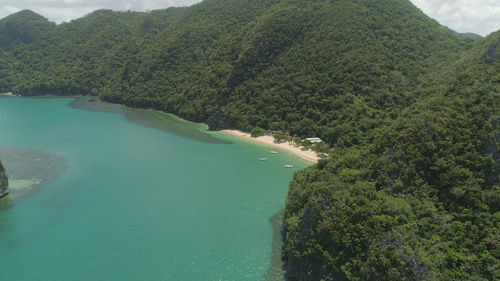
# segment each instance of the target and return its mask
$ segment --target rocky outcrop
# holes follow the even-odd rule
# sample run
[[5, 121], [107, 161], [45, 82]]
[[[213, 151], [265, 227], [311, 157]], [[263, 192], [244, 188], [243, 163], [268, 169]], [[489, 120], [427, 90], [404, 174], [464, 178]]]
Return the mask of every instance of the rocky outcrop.
[[5, 170], [2, 163], [0, 161], [0, 198], [1, 198], [8, 194], [8, 181], [7, 177], [5, 173]]

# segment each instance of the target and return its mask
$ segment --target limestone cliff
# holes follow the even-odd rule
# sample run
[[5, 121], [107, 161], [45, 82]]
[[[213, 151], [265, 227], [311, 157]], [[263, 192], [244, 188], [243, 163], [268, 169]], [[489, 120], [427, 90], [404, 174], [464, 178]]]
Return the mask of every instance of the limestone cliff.
[[5, 170], [2, 163], [0, 161], [0, 198], [8, 194], [8, 181], [7, 177], [5, 173]]

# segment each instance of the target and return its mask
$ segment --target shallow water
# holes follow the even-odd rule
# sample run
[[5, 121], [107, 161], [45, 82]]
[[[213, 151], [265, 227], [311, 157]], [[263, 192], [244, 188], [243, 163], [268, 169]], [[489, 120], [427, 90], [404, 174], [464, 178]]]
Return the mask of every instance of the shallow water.
[[[73, 99], [38, 99], [0, 98], [0, 148], [36, 151], [63, 158], [66, 165], [52, 181], [23, 200], [0, 212], [0, 280], [265, 280], [271, 263], [273, 230], [269, 219], [283, 208], [289, 182], [294, 172], [308, 164], [287, 154], [269, 154], [270, 149], [215, 133], [200, 137], [200, 125], [179, 121], [167, 126], [181, 127], [188, 135], [172, 130], [128, 122], [134, 115], [83, 110], [68, 106]], [[8, 173], [14, 173], [9, 159], [3, 159]], [[295, 169], [285, 169], [283, 164], [295, 164]], [[269, 161], [259, 161], [259, 157], [268, 157]], [[21, 178], [30, 178], [30, 175], [15, 175]]]
[[0, 201], [0, 210], [4, 208], [9, 207], [25, 199], [54, 180], [67, 166], [63, 157], [40, 151], [24, 148], [12, 148], [0, 147], [0, 156], [3, 163], [8, 164], [9, 196]]

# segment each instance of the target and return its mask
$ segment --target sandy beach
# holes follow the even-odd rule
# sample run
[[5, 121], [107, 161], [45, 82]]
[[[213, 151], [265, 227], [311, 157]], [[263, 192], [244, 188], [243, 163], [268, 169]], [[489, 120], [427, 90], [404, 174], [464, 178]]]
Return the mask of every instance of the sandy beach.
[[251, 137], [250, 133], [246, 133], [241, 131], [235, 130], [221, 130], [230, 135], [251, 141], [260, 144], [275, 148], [292, 153], [300, 158], [313, 163], [317, 163], [319, 159], [321, 159], [315, 151], [294, 145], [287, 142], [281, 143], [274, 143], [274, 137], [270, 136], [263, 136], [255, 138]]

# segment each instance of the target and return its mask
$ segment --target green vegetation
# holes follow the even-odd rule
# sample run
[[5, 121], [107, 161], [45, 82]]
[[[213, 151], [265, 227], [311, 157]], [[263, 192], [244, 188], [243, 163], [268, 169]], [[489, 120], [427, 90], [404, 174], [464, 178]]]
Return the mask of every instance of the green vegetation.
[[471, 39], [476, 42], [482, 39], [483, 37], [480, 35], [473, 33], [461, 33], [461, 35], [467, 38]]
[[285, 238], [284, 256], [288, 262], [289, 277], [301, 280], [500, 280], [500, 178], [499, 150], [500, 134], [500, 32], [479, 40], [451, 31], [426, 16], [407, 0], [322, 0], [308, 1], [286, 0], [207, 0], [189, 8], [174, 8], [146, 13], [98, 11], [72, 22], [56, 25], [29, 11], [24, 11], [0, 20], [0, 91], [26, 95], [57, 95], [80, 94], [97, 96], [103, 100], [143, 108], [155, 108], [195, 121], [207, 123], [211, 129], [236, 128], [261, 136], [267, 129], [277, 131], [276, 141], [284, 141], [289, 138], [320, 137], [334, 148], [328, 159], [296, 174], [292, 182], [285, 212]]
[[266, 131], [264, 129], [257, 127], [256, 127], [252, 129], [251, 133], [251, 137], [258, 137], [262, 136], [266, 134]]
[[[473, 42], [443, 27], [420, 12], [409, 1], [391, 0], [336, 1], [208, 0], [189, 8], [169, 9], [146, 13], [99, 11], [69, 23], [55, 25], [27, 10], [0, 20], [0, 30], [19, 29], [18, 37], [6, 37], [4, 51], [0, 57], [0, 90], [25, 95], [66, 95], [70, 94], [97, 95], [102, 99], [135, 107], [154, 108], [175, 114], [189, 120], [207, 123], [211, 129], [238, 128], [249, 132], [256, 127], [288, 132], [292, 135], [320, 137], [333, 146], [365, 143], [366, 132], [393, 118], [396, 112], [419, 97], [427, 94], [422, 84], [426, 84], [435, 73], [445, 71], [449, 61], [458, 58]], [[411, 91], [419, 85], [418, 91]]]
[[479, 43], [460, 63], [454, 78], [446, 88], [405, 108], [394, 121], [373, 131], [370, 144], [334, 150], [330, 159], [297, 174], [292, 182], [286, 209], [286, 253], [295, 276], [310, 271], [309, 280], [498, 280], [500, 276], [500, 175], [500, 85], [500, 55], [500, 31]]

